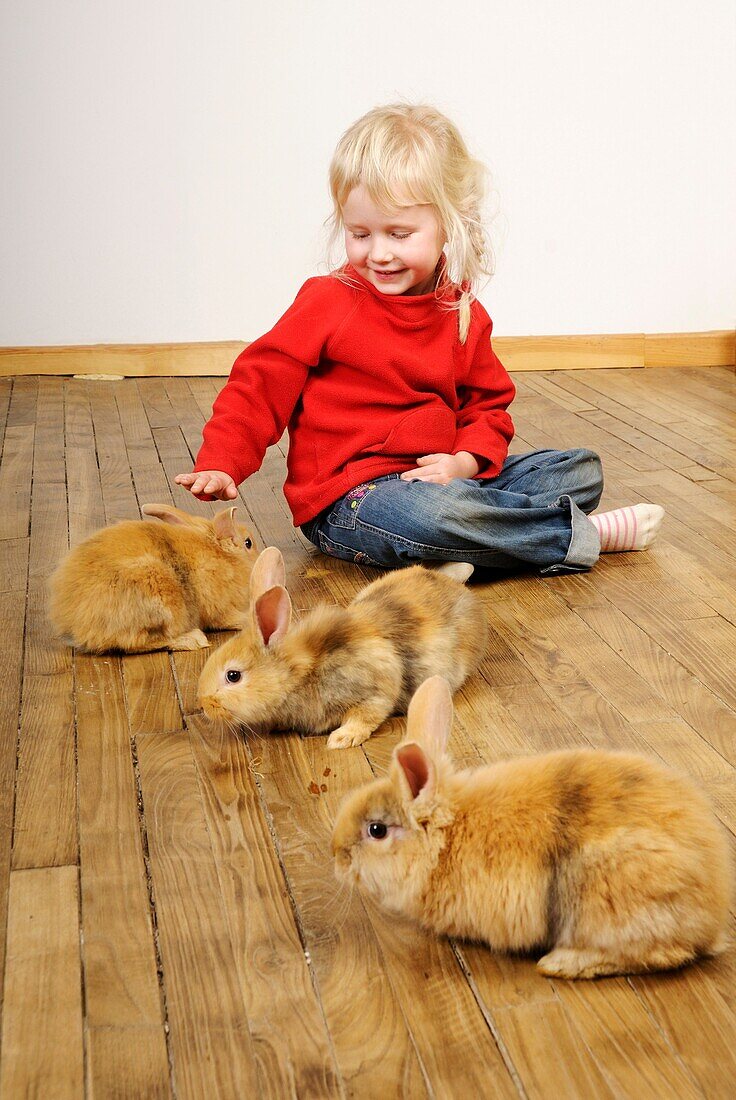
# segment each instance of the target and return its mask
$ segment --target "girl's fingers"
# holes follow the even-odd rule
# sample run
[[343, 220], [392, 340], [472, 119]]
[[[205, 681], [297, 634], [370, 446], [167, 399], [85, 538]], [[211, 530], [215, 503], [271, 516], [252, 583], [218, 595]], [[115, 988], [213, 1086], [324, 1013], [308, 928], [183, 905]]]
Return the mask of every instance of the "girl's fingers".
[[401, 475], [401, 479], [409, 481], [418, 481], [435, 483], [440, 484], [448, 484], [451, 478], [438, 472], [433, 472], [425, 468], [421, 470], [416, 471], [411, 474]]
[[190, 491], [195, 494], [201, 494], [214, 495], [218, 493], [222, 487], [220, 479], [207, 474], [201, 474], [190, 488]]
[[207, 471], [197, 473], [181, 474], [176, 476], [175, 482], [189, 489], [192, 495], [199, 497], [203, 495], [216, 496], [222, 499], [234, 499], [237, 495], [237, 490], [232, 479], [222, 474], [213, 475]]
[[227, 486], [231, 489], [235, 488], [233, 479], [225, 473], [209, 471], [200, 471], [175, 475], [175, 483], [189, 487], [192, 492], [203, 492], [205, 485], [208, 492], [223, 491]]
[[[199, 491], [222, 500], [228, 500], [237, 498], [237, 488], [232, 480], [226, 480], [223, 476], [210, 478], [203, 486], [199, 488]], [[194, 486], [191, 491], [196, 491]]]

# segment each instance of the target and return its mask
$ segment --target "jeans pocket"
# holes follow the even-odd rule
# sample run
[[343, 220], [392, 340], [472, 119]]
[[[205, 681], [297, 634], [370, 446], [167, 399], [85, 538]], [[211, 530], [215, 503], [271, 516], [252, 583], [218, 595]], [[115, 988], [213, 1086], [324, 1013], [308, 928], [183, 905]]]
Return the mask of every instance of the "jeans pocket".
[[359, 484], [335, 503], [327, 518], [330, 525], [347, 530], [355, 530], [356, 522], [360, 507], [368, 494], [376, 488], [376, 480]]
[[383, 568], [381, 564], [362, 551], [357, 551], [331, 539], [319, 530], [318, 535], [320, 548], [325, 554], [358, 564], [365, 564], [378, 567]]

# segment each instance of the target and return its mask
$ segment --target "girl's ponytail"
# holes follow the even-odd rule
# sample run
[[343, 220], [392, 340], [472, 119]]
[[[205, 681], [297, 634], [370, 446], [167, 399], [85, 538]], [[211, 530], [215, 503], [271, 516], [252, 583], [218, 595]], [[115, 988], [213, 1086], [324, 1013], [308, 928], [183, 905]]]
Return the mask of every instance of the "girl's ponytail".
[[473, 299], [469, 283], [465, 282], [462, 284], [458, 307], [458, 316], [459, 338], [463, 345], [466, 341], [471, 321], [471, 303]]
[[458, 305], [458, 317], [459, 339], [462, 344], [466, 343], [471, 321], [471, 304], [475, 297], [472, 278], [468, 276], [472, 273], [475, 277], [480, 272], [490, 272], [491, 262], [490, 251], [480, 218], [478, 205], [474, 205], [468, 212], [463, 225], [467, 240], [463, 266], [463, 277], [460, 282], [460, 293]]

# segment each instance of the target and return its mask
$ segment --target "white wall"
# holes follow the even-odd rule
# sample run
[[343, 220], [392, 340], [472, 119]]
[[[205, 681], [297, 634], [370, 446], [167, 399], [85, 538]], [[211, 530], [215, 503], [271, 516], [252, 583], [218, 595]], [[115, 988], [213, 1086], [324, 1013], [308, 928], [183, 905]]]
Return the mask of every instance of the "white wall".
[[329, 210], [325, 175], [332, 149], [342, 130], [372, 105], [400, 98], [432, 101], [457, 120], [473, 149], [492, 167], [501, 213], [494, 226], [499, 249], [496, 277], [482, 295], [501, 334], [703, 330], [734, 325], [734, 197], [736, 193], [736, 31], [733, 0], [354, 0], [239, 0], [2, 0], [0, 7], [0, 156], [0, 345], [252, 339], [269, 328], [322, 257], [321, 225]]

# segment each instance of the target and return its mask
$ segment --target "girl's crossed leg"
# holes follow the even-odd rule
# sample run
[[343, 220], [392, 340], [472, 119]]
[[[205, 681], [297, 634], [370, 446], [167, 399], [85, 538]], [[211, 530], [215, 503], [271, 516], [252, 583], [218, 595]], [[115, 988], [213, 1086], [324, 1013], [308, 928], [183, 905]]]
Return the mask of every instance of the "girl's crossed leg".
[[645, 549], [655, 537], [665, 511], [657, 505], [640, 504], [586, 518], [599, 502], [604, 481], [599, 456], [584, 448], [567, 451], [544, 450], [508, 457], [498, 477], [491, 479], [457, 479], [444, 486], [419, 480], [404, 481], [395, 473], [359, 485], [302, 528], [306, 536], [324, 552], [344, 559], [393, 569], [425, 560], [462, 560], [478, 566], [505, 570], [532, 566], [549, 575], [589, 570], [601, 552]]
[[494, 479], [456, 479], [445, 486], [421, 481], [404, 481], [395, 473], [359, 485], [302, 528], [306, 536], [326, 553], [349, 560], [391, 568], [404, 566], [424, 560], [463, 560], [481, 566], [507, 570], [527, 565], [550, 574], [587, 570], [596, 562], [601, 547], [597, 527], [585, 517], [599, 502], [603, 484], [600, 460], [593, 452], [581, 449], [563, 452], [548, 450], [509, 456], [500, 474]]

